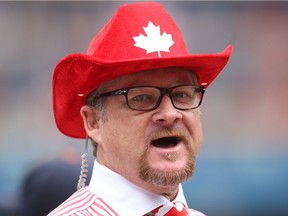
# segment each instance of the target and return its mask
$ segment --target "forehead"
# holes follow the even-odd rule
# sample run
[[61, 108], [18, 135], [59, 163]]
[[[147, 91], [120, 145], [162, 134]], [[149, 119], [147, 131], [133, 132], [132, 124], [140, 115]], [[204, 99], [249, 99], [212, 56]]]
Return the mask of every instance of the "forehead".
[[188, 70], [180, 68], [160, 68], [158, 69], [154, 69], [143, 71], [138, 72], [122, 76], [118, 78], [112, 80], [108, 82], [103, 85], [104, 89], [109, 90], [113, 89], [124, 88], [134, 86], [147, 85], [163, 87], [169, 87], [177, 85], [186, 84], [196, 84], [197, 82], [196, 75], [192, 72]]

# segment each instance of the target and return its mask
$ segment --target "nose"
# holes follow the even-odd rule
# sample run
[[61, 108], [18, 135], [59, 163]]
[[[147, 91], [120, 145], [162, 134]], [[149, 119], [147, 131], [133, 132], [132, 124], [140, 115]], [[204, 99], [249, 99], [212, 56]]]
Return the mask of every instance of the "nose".
[[160, 104], [153, 115], [152, 120], [155, 123], [164, 127], [168, 127], [172, 126], [181, 119], [182, 119], [182, 115], [180, 111], [173, 106], [172, 102], [168, 95], [164, 95]]

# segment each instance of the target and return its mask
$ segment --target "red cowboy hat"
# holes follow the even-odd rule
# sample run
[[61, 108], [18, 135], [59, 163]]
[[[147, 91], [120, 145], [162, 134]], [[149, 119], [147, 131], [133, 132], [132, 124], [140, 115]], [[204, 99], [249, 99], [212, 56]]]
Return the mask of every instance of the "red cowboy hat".
[[190, 54], [186, 46], [181, 33], [176, 24], [160, 3], [155, 3], [134, 3], [121, 6], [113, 17], [95, 37], [91, 42], [88, 48], [87, 54], [72, 54], [65, 57], [59, 61], [55, 68], [53, 78], [53, 98], [54, 114], [57, 126], [60, 131], [68, 136], [76, 138], [85, 138], [86, 134], [80, 114], [80, 109], [85, 103], [86, 96], [92, 91], [104, 83], [108, 81], [123, 75], [156, 68], [175, 67], [184, 68], [193, 71], [198, 76], [198, 85], [203, 85], [207, 88], [225, 66], [232, 52], [232, 47], [230, 44], [222, 53], [204, 54]]

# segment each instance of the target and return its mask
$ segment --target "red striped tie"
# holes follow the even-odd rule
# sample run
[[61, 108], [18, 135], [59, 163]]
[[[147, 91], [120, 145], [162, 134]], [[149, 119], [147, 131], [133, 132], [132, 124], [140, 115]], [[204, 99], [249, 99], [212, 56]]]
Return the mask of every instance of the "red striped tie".
[[187, 207], [182, 203], [180, 202], [169, 202], [171, 203], [167, 203], [155, 209], [150, 213], [152, 213], [156, 216], [188, 216], [189, 214]]

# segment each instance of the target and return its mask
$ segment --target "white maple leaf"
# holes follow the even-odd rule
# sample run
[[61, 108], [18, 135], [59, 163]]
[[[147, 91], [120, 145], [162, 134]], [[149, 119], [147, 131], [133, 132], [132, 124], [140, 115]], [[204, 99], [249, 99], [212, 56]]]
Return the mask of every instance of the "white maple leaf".
[[135, 42], [134, 46], [144, 49], [145, 49], [147, 54], [153, 52], [158, 52], [158, 57], [162, 57], [160, 51], [170, 52], [169, 48], [175, 43], [172, 39], [172, 35], [165, 32], [161, 35], [159, 26], [156, 27], [151, 21], [149, 21], [148, 26], [143, 28], [146, 34], [146, 36], [140, 33], [139, 36], [137, 36], [133, 37], [133, 38]]

